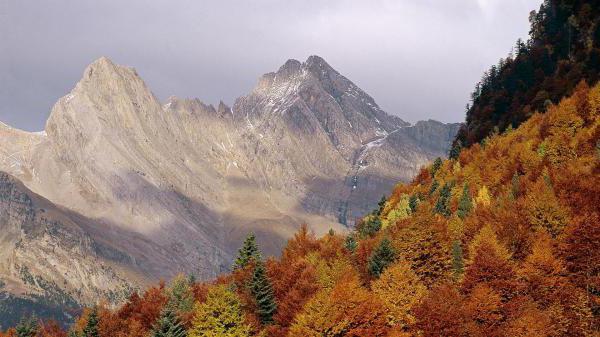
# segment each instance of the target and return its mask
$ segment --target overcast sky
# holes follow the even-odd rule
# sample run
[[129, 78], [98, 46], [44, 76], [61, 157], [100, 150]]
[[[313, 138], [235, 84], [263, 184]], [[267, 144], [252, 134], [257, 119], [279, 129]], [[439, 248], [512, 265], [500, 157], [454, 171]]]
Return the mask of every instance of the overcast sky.
[[51, 108], [58, 98], [69, 92], [81, 76], [85, 66], [101, 56], [107, 56], [117, 63], [134, 67], [161, 101], [170, 96], [197, 97], [208, 103], [217, 103], [221, 99], [229, 104], [252, 88], [261, 74], [275, 70], [288, 59], [293, 58], [303, 61], [311, 54], [318, 55], [372, 96], [384, 110], [410, 121], [431, 118], [449, 122], [464, 121], [464, 106], [475, 83], [490, 64], [507, 55], [517, 38], [527, 36], [529, 11], [539, 8], [540, 0], [240, 0], [187, 1], [60, 0], [0, 0], [0, 120], [12, 126], [34, 131], [43, 129]]

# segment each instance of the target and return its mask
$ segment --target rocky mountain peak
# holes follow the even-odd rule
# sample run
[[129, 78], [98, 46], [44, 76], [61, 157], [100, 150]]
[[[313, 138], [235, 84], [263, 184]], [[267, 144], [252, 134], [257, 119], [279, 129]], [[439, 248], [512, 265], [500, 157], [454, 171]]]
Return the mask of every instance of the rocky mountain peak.
[[[70, 228], [79, 228], [89, 244], [83, 252], [91, 259], [104, 253], [111, 264], [117, 261], [124, 272], [106, 282], [107, 275], [94, 273], [99, 264], [90, 264], [90, 269], [63, 288], [74, 289], [90, 282], [98, 282], [89, 292], [88, 299], [94, 299], [94, 290], [119, 287], [123, 278], [139, 285], [145, 279], [166, 278], [181, 272], [192, 272], [202, 278], [211, 278], [226, 268], [247, 232], [254, 231], [267, 253], [279, 252], [282, 244], [303, 223], [313, 224], [317, 232], [352, 224], [355, 217], [368, 212], [396, 181], [410, 179], [423, 164], [446, 153], [454, 129], [438, 123], [421, 123], [413, 127], [380, 109], [371, 97], [317, 56], [311, 56], [304, 62], [289, 60], [275, 72], [264, 75], [253, 92], [236, 100], [232, 109], [221, 101], [215, 107], [196, 98], [170, 97], [163, 105], [151, 92], [133, 68], [116, 65], [107, 58], [100, 58], [85, 69], [83, 76], [72, 91], [55, 104], [46, 127], [47, 135], [22, 132], [0, 125], [0, 169], [16, 177], [33, 193], [44, 198], [45, 218], [50, 219], [50, 210], [65, 219], [64, 245], [83, 241], [68, 239]], [[52, 256], [44, 239], [36, 237], [29, 240], [23, 263], [39, 275], [67, 275], [80, 247], [65, 251], [57, 266], [41, 266], [37, 256]], [[17, 215], [21, 210], [0, 201], [0, 220], [3, 208]], [[31, 255], [32, 247], [38, 249], [39, 255]], [[15, 243], [21, 238], [16, 230]]]
[[334, 73], [338, 75], [340, 74], [332, 67], [322, 58], [316, 55], [310, 55], [304, 63], [303, 66], [314, 74], [325, 73]]
[[302, 67], [302, 63], [299, 61], [295, 59], [289, 59], [280, 67], [276, 73], [276, 74], [280, 76], [284, 76], [288, 74], [294, 74], [300, 71]]

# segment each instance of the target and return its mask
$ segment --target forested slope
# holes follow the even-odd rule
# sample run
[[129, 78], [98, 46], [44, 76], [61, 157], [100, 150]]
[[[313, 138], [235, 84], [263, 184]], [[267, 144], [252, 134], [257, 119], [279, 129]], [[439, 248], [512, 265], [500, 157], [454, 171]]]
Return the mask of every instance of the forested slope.
[[466, 112], [466, 124], [459, 133], [454, 146], [467, 146], [480, 141], [496, 130], [503, 131], [510, 126], [515, 127], [532, 116], [535, 111], [544, 112], [550, 103], [558, 103], [562, 97], [570, 96], [576, 86], [582, 79], [593, 85], [598, 79], [600, 72], [600, 1], [562, 0], [545, 0], [539, 10], [530, 14], [530, 38], [526, 41], [518, 40], [510, 54], [491, 67], [476, 85]]

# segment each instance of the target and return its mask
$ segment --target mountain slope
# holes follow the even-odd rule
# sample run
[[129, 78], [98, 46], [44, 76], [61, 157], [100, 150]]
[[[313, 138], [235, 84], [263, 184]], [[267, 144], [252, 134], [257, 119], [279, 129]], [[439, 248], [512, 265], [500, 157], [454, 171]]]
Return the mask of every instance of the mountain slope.
[[[123, 267], [141, 278], [129, 280], [136, 285], [181, 273], [192, 273], [203, 279], [211, 278], [228, 269], [233, 255], [246, 233], [255, 231], [267, 254], [277, 254], [283, 244], [303, 222], [310, 223], [319, 234], [333, 228], [343, 231], [343, 224], [352, 225], [355, 217], [371, 208], [396, 180], [409, 180], [422, 165], [446, 153], [458, 125], [426, 121], [413, 126], [383, 112], [369, 96], [319, 58], [313, 55], [304, 64], [291, 59], [276, 72], [264, 75], [251, 93], [238, 99], [231, 109], [222, 102], [217, 108], [195, 99], [170, 98], [166, 104], [161, 104], [133, 69], [116, 65], [104, 57], [87, 67], [74, 89], [53, 106], [44, 133], [27, 133], [0, 124], [0, 169], [17, 178], [32, 192], [46, 199], [56, 207], [77, 215], [73, 223], [82, 227], [97, 240], [113, 240], [118, 252], [131, 257]], [[124, 238], [137, 237], [143, 244], [129, 246], [117, 238], [121, 232]], [[77, 299], [89, 303], [91, 297]], [[32, 270], [37, 262], [30, 260]], [[64, 266], [56, 266], [57, 273]]]
[[466, 146], [479, 142], [496, 130], [501, 132], [510, 126], [514, 128], [527, 119], [536, 111], [542, 112], [551, 103], [556, 103], [573, 92], [579, 81], [586, 81], [592, 85], [599, 79], [600, 67], [600, 3], [597, 1], [545, 0], [537, 12], [532, 12], [530, 16], [531, 27], [529, 40], [525, 42], [519, 40], [509, 56], [490, 68], [483, 76], [473, 92], [471, 105], [467, 110], [466, 123], [457, 136], [457, 141]]
[[[253, 260], [258, 248], [250, 238], [240, 254], [240, 267], [210, 282], [194, 282], [177, 277], [168, 287], [155, 286], [116, 309], [100, 308], [97, 315], [108, 332], [100, 331], [102, 337], [129, 333], [133, 325], [141, 337], [149, 332], [164, 307], [176, 307], [178, 316], [189, 331], [219, 335], [223, 330], [223, 321], [229, 322], [227, 331], [250, 330], [249, 334], [274, 337], [327, 336], [334, 332], [338, 336], [554, 336], [558, 337], [596, 336], [600, 331], [600, 174], [600, 84], [590, 88], [581, 85], [571, 97], [549, 107], [546, 113], [536, 113], [518, 128], [492, 136], [483, 144], [477, 144], [465, 149], [454, 159], [439, 161], [423, 169], [411, 183], [397, 185], [389, 198], [359, 222], [351, 233], [330, 232], [318, 238], [304, 226], [288, 242], [279, 258], [261, 262]], [[74, 328], [78, 333], [88, 320], [85, 314]], [[265, 307], [272, 313], [272, 321], [264, 325]], [[214, 320], [206, 320], [206, 312], [215, 314]], [[410, 135], [424, 131], [412, 130]], [[259, 283], [261, 291], [254, 293]]]

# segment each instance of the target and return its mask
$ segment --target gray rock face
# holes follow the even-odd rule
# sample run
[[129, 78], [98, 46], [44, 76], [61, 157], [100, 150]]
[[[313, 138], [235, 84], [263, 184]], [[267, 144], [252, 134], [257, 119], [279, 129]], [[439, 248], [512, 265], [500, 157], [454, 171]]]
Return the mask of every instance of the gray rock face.
[[[107, 289], [120, 287], [123, 279], [136, 286], [181, 272], [193, 273], [202, 278], [210, 278], [227, 269], [241, 241], [249, 231], [255, 232], [266, 254], [277, 254], [285, 241], [306, 221], [319, 235], [331, 228], [342, 230], [375, 206], [381, 195], [389, 192], [395, 183], [411, 179], [420, 167], [436, 157], [445, 155], [459, 125], [432, 121], [420, 122], [413, 126], [381, 110], [372, 98], [316, 55], [303, 62], [288, 60], [277, 72], [265, 74], [251, 93], [238, 99], [231, 108], [221, 102], [216, 108], [197, 99], [170, 98], [164, 105], [160, 103], [133, 69], [116, 65], [103, 57], [86, 68], [82, 79], [69, 94], [59, 100], [52, 110], [44, 133], [27, 133], [0, 124], [0, 169], [17, 178], [31, 194], [42, 196], [47, 206], [61, 210], [61, 228], [74, 228], [77, 238], [67, 251], [42, 273], [52, 279], [74, 260], [86, 258], [95, 259], [91, 265], [111, 262], [113, 281], [105, 282]], [[11, 241], [2, 241], [2, 250], [23, 235], [25, 227], [45, 228], [43, 223], [34, 219], [9, 220], [0, 217], [0, 225], [11, 229]], [[35, 270], [53, 255], [40, 252], [35, 262], [33, 256], [19, 264]], [[83, 269], [65, 289], [75, 289], [95, 275]], [[91, 291], [85, 296], [76, 297], [79, 302], [96, 300]], [[29, 240], [31, 247], [44, 244], [40, 236]], [[6, 213], [17, 212], [13, 203], [3, 205]], [[11, 275], [8, 267], [0, 275]]]

